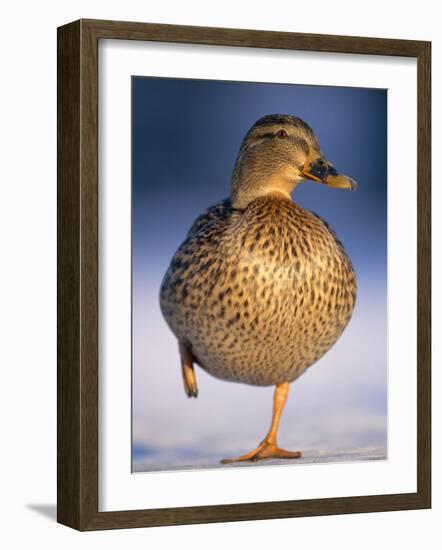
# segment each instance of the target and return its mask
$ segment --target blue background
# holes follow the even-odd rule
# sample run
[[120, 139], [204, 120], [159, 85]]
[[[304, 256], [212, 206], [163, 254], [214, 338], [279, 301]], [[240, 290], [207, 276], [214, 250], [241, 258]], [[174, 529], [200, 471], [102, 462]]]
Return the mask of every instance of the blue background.
[[[328, 451], [329, 455], [343, 450], [346, 457], [354, 450], [372, 452], [385, 457], [387, 404], [386, 375], [387, 133], [387, 90], [354, 88], [133, 77], [133, 90], [133, 444], [134, 469], [141, 470], [199, 465], [215, 465], [219, 453], [246, 451], [248, 442], [254, 446], [263, 436], [270, 418], [271, 391], [221, 382], [197, 370], [201, 396], [194, 402], [184, 397], [175, 340], [161, 316], [158, 304], [159, 285], [170, 260], [194, 219], [208, 206], [229, 195], [231, 173], [242, 138], [257, 119], [266, 114], [281, 113], [299, 116], [313, 128], [325, 155], [338, 169], [357, 180], [360, 185], [356, 193], [331, 189], [309, 182], [300, 185], [292, 196], [302, 207], [315, 211], [331, 225], [344, 245], [355, 267], [358, 279], [358, 302], [353, 319], [337, 345], [293, 386], [305, 386], [303, 392], [284, 414], [286, 439], [294, 444]], [[226, 412], [226, 402], [237, 402], [238, 409], [223, 424], [215, 417]], [[261, 411], [249, 418], [246, 411]], [[235, 414], [245, 426], [236, 425]]]

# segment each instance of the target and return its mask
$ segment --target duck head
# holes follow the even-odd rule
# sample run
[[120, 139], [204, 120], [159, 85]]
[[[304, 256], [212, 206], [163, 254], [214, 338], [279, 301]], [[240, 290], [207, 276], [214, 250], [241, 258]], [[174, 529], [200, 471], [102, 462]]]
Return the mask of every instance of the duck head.
[[290, 199], [290, 194], [299, 183], [306, 179], [336, 188], [355, 190], [357, 185], [353, 179], [338, 172], [323, 155], [316, 137], [311, 128], [301, 119], [288, 115], [268, 115], [258, 120], [246, 134], [237, 157], [232, 177], [232, 203], [235, 208], [245, 208], [249, 202], [260, 196], [271, 194], [278, 194]]

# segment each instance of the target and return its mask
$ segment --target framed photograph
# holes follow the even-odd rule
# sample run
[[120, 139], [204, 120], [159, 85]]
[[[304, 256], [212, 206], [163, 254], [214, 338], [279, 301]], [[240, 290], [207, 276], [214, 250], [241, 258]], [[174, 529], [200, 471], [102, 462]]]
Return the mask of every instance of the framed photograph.
[[90, 20], [80, 20], [58, 28], [58, 522], [80, 530], [91, 530], [427, 508], [431, 507], [430, 330], [430, 83], [430, 42]]

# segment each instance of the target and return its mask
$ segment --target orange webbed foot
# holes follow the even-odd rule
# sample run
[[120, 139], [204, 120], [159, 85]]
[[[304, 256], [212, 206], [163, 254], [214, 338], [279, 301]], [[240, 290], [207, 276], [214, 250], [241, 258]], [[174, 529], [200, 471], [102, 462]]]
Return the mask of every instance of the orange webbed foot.
[[287, 459], [292, 459], [301, 458], [302, 454], [300, 451], [289, 451], [280, 448], [275, 444], [265, 440], [259, 444], [257, 448], [246, 454], [237, 457], [224, 459], [220, 461], [223, 464], [227, 464], [246, 461], [255, 461], [272, 458]]
[[233, 458], [229, 458], [221, 460], [221, 464], [227, 464], [246, 461], [255, 461], [272, 458], [279, 459], [296, 459], [301, 457], [302, 453], [298, 451], [288, 451], [277, 446], [277, 433], [281, 414], [287, 398], [289, 389], [289, 383], [285, 382], [277, 385], [274, 392], [273, 413], [271, 426], [264, 440], [259, 444], [257, 448], [244, 455]]

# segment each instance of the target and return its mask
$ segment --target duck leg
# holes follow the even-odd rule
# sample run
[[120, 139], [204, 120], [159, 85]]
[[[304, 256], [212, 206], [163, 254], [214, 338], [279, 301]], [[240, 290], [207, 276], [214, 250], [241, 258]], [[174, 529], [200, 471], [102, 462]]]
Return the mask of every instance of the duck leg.
[[289, 383], [283, 383], [277, 385], [275, 389], [273, 403], [273, 414], [271, 426], [264, 440], [259, 444], [257, 448], [248, 453], [238, 457], [224, 459], [220, 462], [224, 464], [245, 461], [254, 461], [269, 458], [282, 458], [286, 459], [299, 458], [303, 455], [298, 451], [289, 451], [282, 449], [277, 446], [277, 433], [279, 426], [280, 419], [289, 391]]
[[181, 359], [182, 373], [184, 385], [185, 392], [188, 397], [198, 397], [198, 391], [193, 363], [194, 363], [194, 359], [193, 355], [189, 346], [185, 344], [180, 342], [179, 345], [179, 350]]

